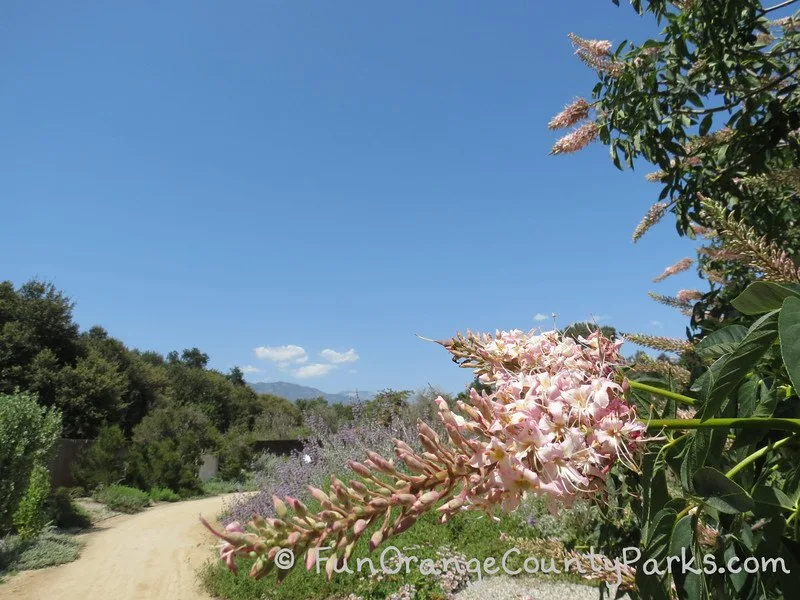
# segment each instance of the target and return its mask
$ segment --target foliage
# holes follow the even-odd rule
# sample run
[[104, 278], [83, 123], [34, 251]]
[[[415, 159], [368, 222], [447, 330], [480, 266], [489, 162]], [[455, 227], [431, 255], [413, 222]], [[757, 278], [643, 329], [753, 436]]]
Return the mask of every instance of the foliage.
[[243, 427], [238, 427], [231, 429], [221, 436], [217, 454], [219, 461], [219, 469], [218, 476], [224, 480], [238, 480], [246, 476], [246, 469], [252, 461], [254, 455], [253, 446], [253, 434]]
[[61, 430], [61, 419], [57, 411], [39, 406], [33, 396], [29, 394], [16, 393], [9, 395], [0, 395], [0, 531], [9, 531], [12, 524], [12, 516], [24, 494], [29, 487], [29, 481], [36, 465], [44, 465]]
[[564, 330], [563, 334], [577, 340], [578, 337], [587, 337], [593, 332], [599, 329], [606, 338], [615, 339], [618, 335], [615, 328], [610, 326], [600, 326], [594, 323], [588, 322], [576, 322], [567, 326]]
[[[207, 564], [200, 572], [201, 582], [210, 594], [230, 600], [282, 599], [291, 600], [321, 600], [333, 597], [346, 597], [350, 594], [369, 600], [382, 600], [389, 597], [405, 585], [413, 585], [416, 589], [416, 598], [420, 600], [436, 600], [447, 597], [448, 592], [460, 590], [473, 575], [455, 577], [456, 566], [451, 567], [451, 574], [442, 576], [423, 575], [416, 569], [390, 576], [372, 576], [367, 565], [361, 572], [327, 581], [324, 575], [299, 569], [293, 570], [280, 586], [275, 586], [275, 576], [271, 575], [259, 580], [233, 575], [220, 564]], [[502, 515], [499, 523], [476, 514], [463, 514], [440, 526], [433, 515], [424, 515], [415, 527], [398, 536], [392, 543], [406, 555], [437, 560], [443, 555], [455, 558], [476, 558], [482, 561], [486, 558], [502, 556], [510, 545], [503, 541], [504, 535], [523, 535], [530, 527], [514, 515]], [[353, 562], [362, 556], [371, 558], [379, 570], [380, 552], [370, 553], [365, 539], [357, 547], [353, 555]], [[251, 561], [243, 561], [241, 566], [249, 568]], [[511, 567], [519, 566], [512, 562]]]
[[149, 495], [150, 500], [154, 502], [175, 502], [180, 500], [180, 496], [169, 488], [161, 487], [157, 487], [150, 490]]
[[73, 501], [72, 489], [60, 487], [56, 489], [48, 500], [47, 505], [47, 512], [54, 526], [61, 529], [83, 529], [91, 526], [92, 522], [91, 518], [88, 512]]
[[130, 349], [98, 325], [82, 333], [72, 319], [73, 302], [51, 284], [34, 280], [15, 288], [11, 282], [0, 282], [0, 393], [11, 393], [18, 389], [29, 391], [37, 396], [43, 406], [59, 408], [63, 418], [63, 436], [71, 438], [94, 439], [104, 426], [119, 425], [126, 437], [131, 437], [134, 427], [148, 414], [158, 407], [194, 406], [206, 415], [217, 429], [223, 432], [234, 426], [246, 427], [250, 432], [259, 427], [268, 436], [293, 436], [300, 426], [299, 413], [295, 408], [285, 409], [286, 400], [277, 405], [274, 398], [260, 398], [245, 382], [241, 370], [234, 369], [228, 375], [208, 368], [209, 356], [197, 348], [171, 352], [166, 358], [157, 353]]
[[150, 499], [148, 494], [138, 489], [122, 485], [113, 485], [98, 490], [94, 495], [95, 499], [109, 508], [115, 511], [125, 513], [136, 513], [141, 511], [150, 505]]
[[77, 559], [83, 544], [73, 536], [53, 531], [47, 531], [32, 539], [24, 540], [17, 536], [10, 536], [0, 540], [0, 575], [21, 571], [38, 569], [71, 562]]
[[26, 492], [20, 501], [13, 515], [13, 522], [19, 536], [24, 540], [31, 539], [39, 534], [45, 527], [47, 523], [47, 516], [45, 507], [50, 491], [50, 477], [48, 469], [42, 465], [35, 465], [31, 473]]
[[97, 439], [80, 454], [73, 467], [73, 474], [76, 482], [81, 486], [89, 490], [121, 483], [126, 477], [126, 465], [127, 443], [121, 428], [117, 425], [110, 425], [100, 429]]
[[635, 241], [667, 211], [674, 213], [679, 234], [710, 239], [699, 255], [700, 271], [713, 285], [693, 309], [691, 323], [700, 336], [719, 327], [718, 321], [737, 317], [729, 302], [760, 272], [738, 258], [731, 247], [724, 252], [715, 231], [720, 225], [704, 211], [703, 198], [709, 198], [727, 208], [732, 215], [771, 240], [795, 259], [800, 248], [800, 201], [800, 172], [797, 168], [800, 148], [800, 91], [797, 86], [800, 33], [797, 14], [790, 15], [792, 0], [767, 7], [757, 0], [732, 0], [722, 3], [703, 1], [631, 0], [638, 13], [650, 13], [662, 27], [659, 35], [639, 43], [623, 42], [613, 48], [610, 43], [571, 36], [579, 57], [597, 72], [597, 82], [585, 110], [578, 111], [573, 105], [551, 123], [552, 129], [580, 122], [594, 109], [594, 118], [586, 124], [596, 129], [596, 138], [608, 146], [612, 160], [619, 169], [649, 163], [659, 169], [646, 177], [661, 187], [658, 199], [634, 234]]
[[155, 408], [134, 430], [130, 453], [130, 479], [141, 489], [151, 489], [155, 487], [166, 487], [183, 495], [190, 495], [202, 490], [198, 475], [202, 454], [216, 448], [218, 433], [207, 416], [198, 409], [186, 406]]
[[330, 479], [331, 474], [343, 472], [349, 460], [359, 459], [369, 450], [384, 452], [391, 450], [393, 436], [416, 445], [413, 422], [397, 416], [387, 423], [383, 421], [386, 413], [380, 410], [369, 410], [367, 405], [361, 404], [353, 406], [354, 420], [349, 425], [333, 430], [325, 420], [308, 415], [307, 420], [310, 436], [302, 451], [283, 458], [275, 457], [267, 453], [262, 454], [252, 465], [254, 481], [260, 491], [256, 495], [231, 503], [229, 519], [247, 520], [254, 514], [273, 515], [272, 494], [287, 495], [308, 498], [308, 485], [320, 486]]
[[216, 477], [210, 479], [202, 483], [202, 495], [209, 496], [255, 491], [258, 489], [251, 476], [234, 480], [226, 480]]

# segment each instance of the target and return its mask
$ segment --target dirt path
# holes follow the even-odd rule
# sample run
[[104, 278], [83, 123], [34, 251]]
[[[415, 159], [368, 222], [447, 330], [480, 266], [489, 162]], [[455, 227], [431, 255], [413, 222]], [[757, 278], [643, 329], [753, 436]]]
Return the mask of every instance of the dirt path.
[[158, 599], [181, 600], [205, 600], [210, 598], [197, 587], [196, 569], [211, 556], [215, 541], [196, 518], [201, 514], [212, 522], [223, 508], [226, 496], [203, 499], [155, 506], [139, 514], [114, 517], [98, 524], [97, 530], [84, 535], [85, 546], [79, 559], [73, 563], [17, 574], [0, 587], [0, 597], [18, 600], [138, 600]]

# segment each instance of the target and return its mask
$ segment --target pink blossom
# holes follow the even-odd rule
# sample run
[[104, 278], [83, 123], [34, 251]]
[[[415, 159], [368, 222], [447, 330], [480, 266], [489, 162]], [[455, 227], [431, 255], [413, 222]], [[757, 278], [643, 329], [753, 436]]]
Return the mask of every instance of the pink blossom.
[[694, 261], [687, 257], [668, 267], [658, 276], [652, 281], [657, 282], [662, 281], [671, 276], [684, 271], [688, 270]]
[[676, 297], [682, 302], [690, 303], [689, 302], [701, 299], [704, 295], [698, 290], [690, 290], [682, 289], [677, 292]]
[[573, 102], [566, 106], [562, 111], [552, 118], [548, 125], [548, 129], [559, 129], [569, 127], [587, 118], [589, 113], [589, 105], [585, 99], [581, 98], [576, 98]]
[[597, 138], [598, 132], [598, 127], [596, 123], [592, 122], [588, 122], [573, 130], [573, 131], [556, 141], [551, 150], [551, 154], [562, 154], [575, 152], [582, 149]]

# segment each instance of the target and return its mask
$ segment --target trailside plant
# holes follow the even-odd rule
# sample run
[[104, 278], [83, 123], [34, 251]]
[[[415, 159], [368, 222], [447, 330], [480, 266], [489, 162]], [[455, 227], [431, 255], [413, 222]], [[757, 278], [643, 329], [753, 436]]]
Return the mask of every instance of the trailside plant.
[[[667, 557], [684, 549], [691, 556], [717, 552], [720, 565], [731, 557], [782, 558], [788, 570], [800, 572], [797, 549], [800, 478], [795, 437], [800, 430], [795, 389], [800, 377], [800, 286], [759, 282], [750, 287], [733, 303], [745, 314], [761, 315], [750, 328], [721, 329], [693, 350], [714, 361], [687, 396], [626, 377], [617, 342], [604, 337], [599, 331], [577, 341], [554, 332], [498, 332], [494, 335], [469, 333], [441, 343], [463, 367], [472, 368], [489, 391], [473, 392], [453, 407], [440, 398], [438, 415], [446, 432], [442, 437], [421, 421], [417, 426], [422, 452], [394, 439], [395, 461], [369, 450], [365, 461], [349, 463], [356, 476], [347, 483], [333, 476], [327, 492], [312, 486], [309, 491], [322, 509], [314, 512], [295, 497], [273, 498], [277, 518], [256, 516], [246, 524], [231, 522], [223, 533], [211, 530], [224, 541], [219, 555], [234, 572], [238, 556], [254, 559], [249, 575], [260, 578], [274, 569], [274, 559], [282, 548], [305, 554], [307, 568], [314, 567], [319, 547], [330, 546], [324, 570], [330, 578], [348, 560], [359, 537], [370, 528], [370, 549], [412, 526], [420, 515], [435, 509], [444, 521], [463, 510], [514, 510], [526, 493], [543, 496], [554, 509], [582, 498], [604, 503], [613, 473], [621, 473], [641, 528], [642, 559], [665, 565]], [[626, 591], [639, 598], [704, 597], [781, 597], [793, 582], [784, 572], [659, 575], [635, 568]], [[760, 372], [777, 360], [782, 365], [775, 376]], [[288, 571], [277, 572], [279, 582]]]

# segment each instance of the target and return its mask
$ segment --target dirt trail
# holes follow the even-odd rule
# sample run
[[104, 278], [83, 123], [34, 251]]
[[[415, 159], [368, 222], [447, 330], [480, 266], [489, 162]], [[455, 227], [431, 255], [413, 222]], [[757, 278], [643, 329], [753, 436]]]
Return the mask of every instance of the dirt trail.
[[98, 524], [97, 530], [82, 536], [85, 544], [79, 559], [72, 563], [18, 574], [0, 586], [0, 597], [18, 600], [143, 600], [155, 599], [184, 600], [205, 600], [211, 598], [198, 588], [196, 571], [211, 555], [216, 542], [198, 521], [199, 514], [213, 522], [224, 506], [227, 497], [214, 497], [205, 499], [158, 505], [138, 514], [113, 517]]

